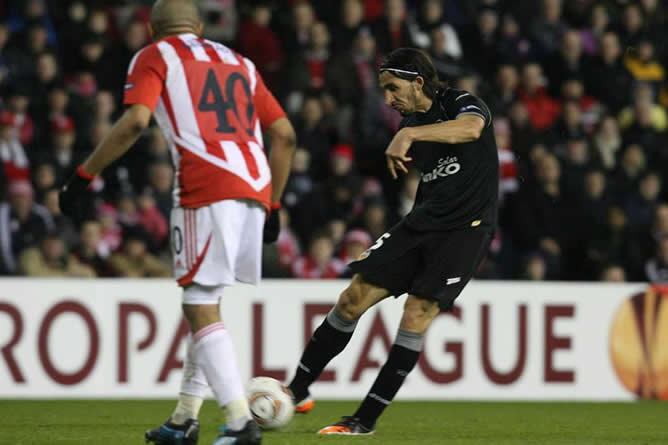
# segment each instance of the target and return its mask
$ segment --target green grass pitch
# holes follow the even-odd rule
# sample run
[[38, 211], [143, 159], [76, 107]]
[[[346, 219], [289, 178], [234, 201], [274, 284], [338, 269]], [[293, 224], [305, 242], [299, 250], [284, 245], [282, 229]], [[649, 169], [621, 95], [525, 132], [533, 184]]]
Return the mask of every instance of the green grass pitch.
[[[495, 445], [526, 444], [538, 445], [605, 444], [633, 445], [668, 444], [668, 403], [654, 402], [632, 403], [525, 403], [473, 402], [397, 402], [389, 408], [379, 422], [376, 434], [371, 437], [319, 437], [313, 432], [342, 415], [349, 414], [357, 407], [355, 402], [321, 402], [311, 414], [298, 416], [283, 430], [264, 434], [263, 444], [289, 445], [316, 444], [322, 445], [365, 444], [392, 445], [396, 444]], [[120, 445], [143, 444], [143, 430], [158, 424], [166, 418], [174, 406], [173, 401], [30, 401], [0, 400], [0, 445], [15, 445], [69, 444]], [[213, 402], [206, 402], [201, 414], [202, 430], [199, 444], [210, 445], [220, 420], [220, 413]]]

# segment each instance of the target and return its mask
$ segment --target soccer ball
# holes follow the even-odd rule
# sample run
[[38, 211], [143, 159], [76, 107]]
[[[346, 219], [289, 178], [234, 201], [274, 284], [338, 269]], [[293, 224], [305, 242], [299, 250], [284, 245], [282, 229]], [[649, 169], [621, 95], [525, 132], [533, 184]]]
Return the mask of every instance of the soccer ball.
[[278, 380], [268, 377], [256, 377], [250, 380], [247, 389], [247, 396], [251, 413], [253, 417], [262, 429], [275, 429], [283, 427], [291, 420], [294, 413], [294, 405], [291, 396], [287, 390]]

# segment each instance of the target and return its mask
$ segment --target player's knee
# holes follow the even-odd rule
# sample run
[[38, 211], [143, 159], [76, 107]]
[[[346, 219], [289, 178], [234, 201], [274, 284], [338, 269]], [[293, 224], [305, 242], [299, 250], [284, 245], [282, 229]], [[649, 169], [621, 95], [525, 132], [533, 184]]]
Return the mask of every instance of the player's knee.
[[406, 301], [400, 325], [402, 329], [412, 332], [421, 333], [425, 333], [432, 321], [440, 311], [437, 302], [409, 296], [409, 297]]
[[348, 320], [356, 320], [360, 318], [365, 309], [362, 304], [363, 299], [361, 293], [361, 289], [353, 284], [352, 284], [342, 292], [337, 302], [336, 307], [338, 313], [344, 318]]

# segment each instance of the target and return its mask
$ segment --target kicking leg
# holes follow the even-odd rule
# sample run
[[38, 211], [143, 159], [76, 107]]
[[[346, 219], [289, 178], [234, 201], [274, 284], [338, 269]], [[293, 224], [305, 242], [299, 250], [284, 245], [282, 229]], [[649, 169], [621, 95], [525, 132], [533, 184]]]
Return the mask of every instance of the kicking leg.
[[354, 275], [350, 284], [341, 294], [335, 306], [322, 323], [315, 331], [304, 351], [289, 387], [298, 403], [309, 397], [308, 387], [319, 377], [327, 364], [345, 348], [353, 334], [357, 321], [366, 310], [389, 295], [388, 290], [364, 282], [360, 275]]
[[422, 349], [424, 333], [439, 312], [438, 302], [424, 299], [409, 295], [405, 305], [403, 314], [397, 336], [386, 361], [368, 394], [352, 417], [344, 417], [342, 421], [324, 428], [318, 433], [327, 434], [361, 435], [373, 433], [377, 420], [384, 410], [390, 403], [417, 362]]

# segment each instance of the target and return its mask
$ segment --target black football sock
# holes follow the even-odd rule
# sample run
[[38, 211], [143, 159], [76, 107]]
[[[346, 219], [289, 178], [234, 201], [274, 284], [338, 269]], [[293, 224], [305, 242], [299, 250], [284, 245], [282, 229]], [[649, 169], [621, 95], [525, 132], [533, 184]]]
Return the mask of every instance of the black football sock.
[[364, 400], [354, 415], [359, 418], [362, 425], [370, 429], [374, 429], [377, 420], [385, 408], [389, 406], [405, 379], [417, 362], [422, 348], [423, 338], [421, 334], [412, 333], [400, 329], [386, 361], [378, 375], [372, 387]]
[[324, 321], [315, 331], [304, 351], [299, 363], [294, 377], [289, 386], [295, 397], [296, 401], [301, 401], [309, 395], [308, 388], [320, 375], [327, 364], [345, 348], [351, 338], [357, 323], [357, 320], [348, 320], [340, 316], [335, 307], [329, 313]]

